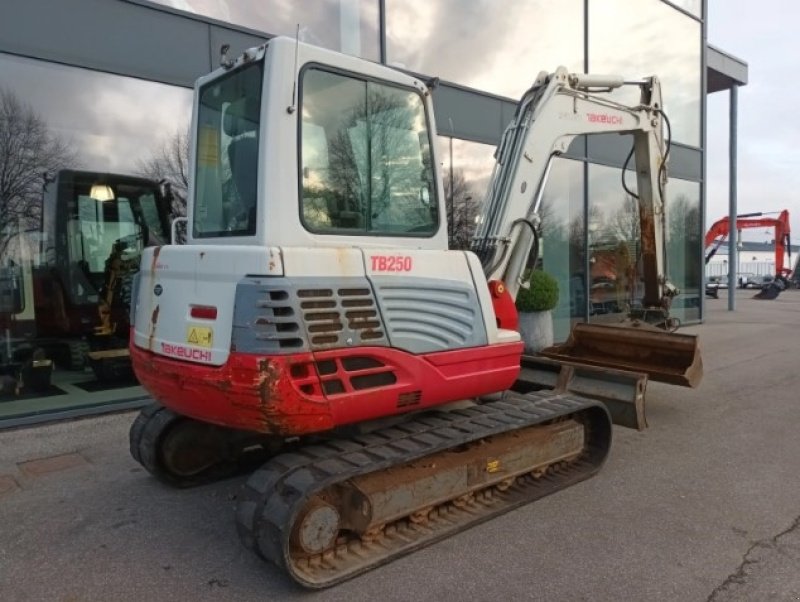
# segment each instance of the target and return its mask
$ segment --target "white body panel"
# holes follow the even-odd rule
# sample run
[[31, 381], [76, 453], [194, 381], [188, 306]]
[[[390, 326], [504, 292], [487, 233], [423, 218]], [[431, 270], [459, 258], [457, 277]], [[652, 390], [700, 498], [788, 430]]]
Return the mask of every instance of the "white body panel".
[[[470, 252], [387, 248], [367, 249], [332, 247], [266, 249], [250, 246], [187, 245], [162, 247], [156, 255], [155, 249], [146, 249], [134, 309], [134, 341], [137, 346], [167, 357], [212, 365], [223, 365], [230, 355], [237, 286], [244, 280], [267, 281], [272, 278], [284, 277], [290, 280], [316, 282], [363, 278], [374, 283], [377, 297], [394, 288], [407, 292], [430, 290], [430, 282], [436, 282], [442, 291], [461, 289], [477, 290], [480, 308], [475, 308], [476, 319], [483, 324], [476, 330], [485, 332], [489, 344], [520, 340], [518, 333], [497, 330], [485, 279], [477, 258]], [[391, 331], [392, 311], [404, 321], [413, 321], [416, 309], [410, 304], [399, 308], [382, 307], [386, 312], [387, 328]], [[191, 312], [193, 305], [216, 308], [216, 317], [212, 319], [192, 317]], [[211, 333], [210, 339], [203, 338], [206, 333]]]
[[[134, 329], [133, 340], [137, 346], [162, 355], [214, 365], [222, 365], [227, 361], [230, 351], [233, 310], [237, 283], [247, 274], [280, 276], [284, 273], [279, 249], [248, 246], [171, 246], [144, 249], [132, 316]], [[198, 305], [217, 308], [217, 317], [213, 320], [192, 318], [191, 308]], [[210, 328], [211, 341], [200, 336]]]

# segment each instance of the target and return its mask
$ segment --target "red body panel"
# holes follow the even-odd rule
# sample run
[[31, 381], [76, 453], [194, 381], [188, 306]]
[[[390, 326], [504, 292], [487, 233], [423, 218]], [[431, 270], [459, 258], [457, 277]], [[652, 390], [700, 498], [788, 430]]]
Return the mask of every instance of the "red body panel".
[[510, 387], [518, 376], [523, 345], [516, 342], [490, 346], [418, 355], [387, 347], [367, 347], [290, 355], [266, 356], [232, 353], [224, 366], [211, 366], [167, 358], [130, 344], [131, 359], [138, 379], [154, 398], [175, 412], [219, 425], [287, 436], [323, 431], [339, 426], [413, 411], [453, 401], [501, 391]]

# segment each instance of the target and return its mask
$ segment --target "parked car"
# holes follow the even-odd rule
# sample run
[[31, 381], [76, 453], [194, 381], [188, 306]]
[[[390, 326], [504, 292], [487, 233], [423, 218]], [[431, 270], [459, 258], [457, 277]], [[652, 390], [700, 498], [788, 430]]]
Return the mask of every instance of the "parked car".
[[713, 286], [717, 288], [726, 289], [728, 288], [728, 276], [710, 276], [707, 280], [707, 286]]
[[747, 279], [743, 281], [742, 288], [754, 288], [761, 289], [765, 287], [770, 285], [774, 280], [774, 276], [770, 275], [750, 275]]

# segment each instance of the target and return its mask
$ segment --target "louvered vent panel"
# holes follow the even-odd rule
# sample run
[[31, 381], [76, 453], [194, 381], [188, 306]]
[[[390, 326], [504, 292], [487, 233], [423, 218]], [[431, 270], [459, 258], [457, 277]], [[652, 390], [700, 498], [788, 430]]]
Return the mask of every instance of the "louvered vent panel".
[[290, 299], [290, 293], [286, 290], [268, 290], [256, 303], [257, 313], [252, 325], [254, 337], [268, 346], [274, 346], [280, 350], [290, 350], [301, 349], [304, 345], [301, 328]]
[[298, 289], [297, 294], [305, 325], [312, 350], [372, 344], [386, 344], [386, 337], [371, 289], [366, 287]]
[[485, 337], [479, 305], [473, 291], [463, 287], [448, 287], [445, 282], [438, 286], [401, 286], [386, 284], [379, 287], [379, 297], [383, 315], [392, 344], [417, 353], [471, 346], [481, 342]]

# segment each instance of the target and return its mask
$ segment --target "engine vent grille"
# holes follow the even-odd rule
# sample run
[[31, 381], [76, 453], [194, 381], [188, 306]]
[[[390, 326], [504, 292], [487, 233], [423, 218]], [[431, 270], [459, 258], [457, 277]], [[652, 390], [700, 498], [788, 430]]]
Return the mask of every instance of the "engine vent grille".
[[327, 289], [321, 288], [297, 290], [297, 295], [312, 350], [354, 346], [369, 344], [386, 344], [386, 337], [375, 300], [369, 287], [343, 287]]
[[238, 283], [234, 307], [232, 350], [250, 353], [281, 354], [363, 346], [388, 346], [388, 340], [379, 309], [371, 288], [365, 278], [247, 278]]

